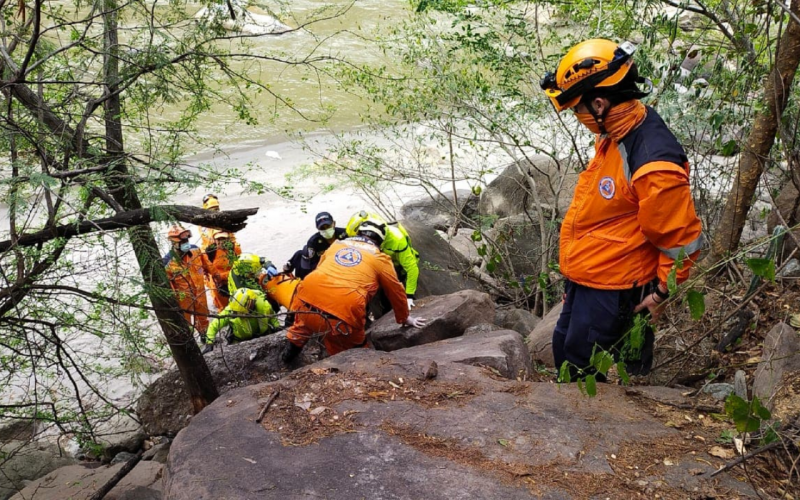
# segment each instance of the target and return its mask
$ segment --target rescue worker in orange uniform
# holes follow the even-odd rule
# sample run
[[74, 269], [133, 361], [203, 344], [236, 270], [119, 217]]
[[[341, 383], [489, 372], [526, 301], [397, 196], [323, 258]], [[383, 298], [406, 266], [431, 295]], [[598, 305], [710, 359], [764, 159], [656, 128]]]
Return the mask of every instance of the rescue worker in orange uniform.
[[[675, 265], [678, 284], [686, 280], [703, 244], [701, 223], [696, 214], [690, 188], [688, 159], [681, 145], [655, 110], [639, 101], [650, 92], [642, 91], [637, 84], [652, 84], [639, 76], [633, 60], [634, 46], [628, 42], [618, 44], [608, 40], [594, 39], [577, 44], [561, 59], [556, 72], [545, 75], [541, 85], [558, 112], [572, 108], [578, 121], [595, 134], [595, 156], [581, 174], [560, 232], [560, 271], [567, 278], [563, 309], [553, 334], [553, 350], [557, 369], [566, 361], [575, 374], [579, 368], [591, 374], [590, 359], [596, 346], [619, 357], [636, 313], [649, 313], [653, 320], [657, 320], [668, 297], [667, 278]], [[654, 337], [652, 328], [646, 327], [638, 359], [625, 359], [630, 374], [646, 374], [651, 368]], [[684, 262], [675, 264], [680, 256]]]
[[241, 248], [229, 232], [217, 229], [210, 231], [214, 242], [203, 249], [210, 263], [210, 273], [206, 274], [205, 279], [206, 287], [210, 290], [217, 311], [222, 311], [228, 304], [230, 295], [228, 287], [228, 276], [235, 260], [241, 253]]
[[[204, 228], [200, 227], [200, 248], [205, 251], [207, 247], [214, 244], [214, 237], [213, 235], [214, 229], [210, 228]], [[220, 207], [218, 197], [214, 194], [209, 193], [204, 196], [202, 208], [206, 210], [219, 211]]]
[[211, 265], [205, 253], [189, 242], [192, 232], [176, 224], [169, 229], [167, 235], [171, 245], [169, 252], [162, 258], [170, 284], [176, 296], [179, 305], [188, 323], [199, 332], [201, 339], [205, 339], [206, 332], [209, 324], [206, 291], [204, 284], [204, 274], [211, 273]]
[[382, 224], [368, 219], [361, 224], [356, 237], [335, 241], [323, 255], [316, 270], [305, 278], [298, 286], [292, 309], [296, 319], [287, 332], [287, 341], [282, 354], [283, 361], [288, 363], [298, 355], [313, 334], [322, 334], [324, 346], [329, 354], [333, 355], [348, 349], [365, 346], [366, 305], [379, 289], [383, 289], [392, 305], [397, 323], [418, 328], [425, 327], [426, 320], [410, 316], [404, 287], [397, 278], [391, 258], [379, 250], [385, 236]]

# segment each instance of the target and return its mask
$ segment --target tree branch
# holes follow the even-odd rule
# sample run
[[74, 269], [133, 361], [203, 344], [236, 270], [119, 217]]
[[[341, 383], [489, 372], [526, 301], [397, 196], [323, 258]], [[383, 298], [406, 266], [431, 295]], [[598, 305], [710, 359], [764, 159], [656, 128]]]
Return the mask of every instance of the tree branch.
[[[110, 231], [129, 228], [148, 224], [152, 222], [162, 222], [175, 220], [200, 226], [217, 228], [233, 231], [238, 231], [245, 227], [247, 218], [257, 213], [258, 208], [216, 212], [202, 209], [197, 207], [180, 205], [163, 205], [117, 213], [112, 217], [101, 219], [83, 221], [76, 224], [66, 224], [32, 233], [19, 235], [16, 244], [20, 246], [31, 246], [62, 238], [67, 238], [99, 231]], [[12, 240], [0, 241], [0, 252], [6, 252], [13, 247]]]

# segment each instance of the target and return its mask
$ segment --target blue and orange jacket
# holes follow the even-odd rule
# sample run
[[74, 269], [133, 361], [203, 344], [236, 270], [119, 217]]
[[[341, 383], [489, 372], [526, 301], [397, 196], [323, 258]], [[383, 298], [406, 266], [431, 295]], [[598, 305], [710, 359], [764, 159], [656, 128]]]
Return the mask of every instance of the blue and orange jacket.
[[696, 259], [703, 243], [701, 222], [696, 214], [689, 184], [689, 163], [682, 147], [655, 110], [648, 107], [640, 123], [618, 141], [606, 136], [597, 136], [596, 154], [579, 178], [573, 199], [561, 227], [560, 244], [560, 272], [572, 281], [596, 289], [624, 289], [645, 284], [656, 278], [665, 283], [675, 261], [681, 253], [687, 257], [677, 275], [678, 284], [687, 278], [692, 262]]

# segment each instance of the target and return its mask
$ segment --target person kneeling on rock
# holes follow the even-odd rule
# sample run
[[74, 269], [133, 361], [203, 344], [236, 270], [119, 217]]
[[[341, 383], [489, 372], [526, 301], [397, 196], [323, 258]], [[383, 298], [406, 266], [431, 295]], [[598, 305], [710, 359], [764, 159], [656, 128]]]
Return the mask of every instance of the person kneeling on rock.
[[206, 347], [202, 350], [203, 354], [212, 351], [214, 342], [219, 334], [225, 336], [228, 343], [232, 343], [249, 340], [276, 332], [280, 329], [280, 324], [264, 294], [260, 291], [246, 288], [240, 288], [234, 294], [227, 307], [209, 325], [206, 338]]
[[427, 320], [410, 316], [404, 287], [398, 280], [390, 257], [380, 251], [380, 246], [385, 238], [384, 223], [367, 219], [358, 227], [357, 236], [340, 241], [335, 241], [322, 256], [318, 268], [299, 284], [292, 308], [296, 319], [287, 332], [287, 340], [282, 355], [282, 360], [287, 363], [294, 359], [313, 335], [318, 334], [323, 335], [323, 343], [330, 356], [346, 350], [367, 345], [365, 330], [367, 304], [381, 288], [392, 305], [397, 323], [416, 328], [424, 327]]

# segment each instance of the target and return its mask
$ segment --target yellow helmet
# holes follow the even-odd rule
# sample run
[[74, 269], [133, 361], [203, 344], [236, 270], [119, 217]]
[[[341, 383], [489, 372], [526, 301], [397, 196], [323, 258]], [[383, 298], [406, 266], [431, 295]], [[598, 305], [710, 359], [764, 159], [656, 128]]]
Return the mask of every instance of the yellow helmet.
[[378, 215], [361, 210], [351, 217], [346, 227], [346, 232], [349, 237], [352, 237], [357, 235], [360, 228], [364, 223], [369, 223], [376, 227], [381, 229], [381, 233], [385, 232], [386, 221]]
[[[560, 61], [555, 74], [548, 72], [541, 81], [540, 85], [558, 112], [571, 108], [577, 105], [585, 94], [597, 88], [611, 89], [622, 82], [634, 66], [633, 57], [636, 47], [628, 41], [619, 44], [603, 39], [590, 39], [576, 45], [568, 51]], [[638, 96], [634, 95], [633, 98], [644, 97], [649, 93], [638, 92]], [[638, 72], [634, 75], [638, 80]]]
[[258, 255], [246, 253], [247, 254], [241, 254], [233, 265], [235, 272], [240, 275], [245, 275], [256, 274], [262, 268], [261, 259]]
[[246, 288], [239, 288], [233, 295], [229, 303], [229, 309], [234, 312], [243, 314], [252, 313], [255, 309], [256, 303], [259, 298], [263, 297], [258, 291]]
[[203, 204], [202, 209], [215, 209], [219, 210], [220, 206], [217, 195], [212, 194], [206, 194], [203, 199]]

